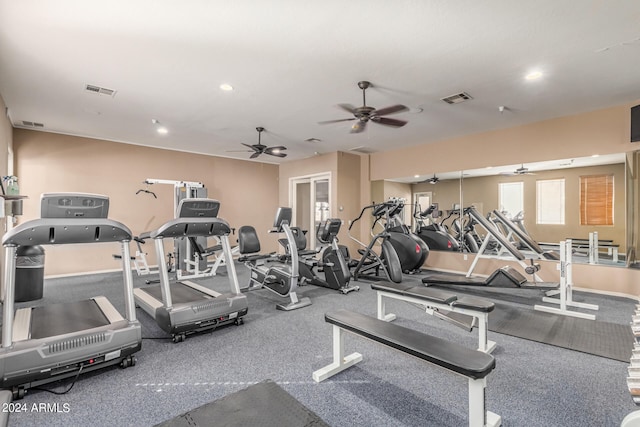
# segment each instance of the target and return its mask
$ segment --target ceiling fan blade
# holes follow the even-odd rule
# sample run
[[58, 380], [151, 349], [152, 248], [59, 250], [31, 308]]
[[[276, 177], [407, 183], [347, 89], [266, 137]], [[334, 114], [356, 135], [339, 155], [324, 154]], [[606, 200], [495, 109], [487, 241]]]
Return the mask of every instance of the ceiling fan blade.
[[355, 123], [354, 123], [351, 129], [350, 133], [359, 133], [363, 132], [366, 128], [367, 122], [365, 121], [359, 120]]
[[337, 106], [353, 114], [355, 114], [356, 110], [356, 108], [350, 104], [338, 104]]
[[287, 147], [281, 146], [275, 146], [273, 147], [268, 147], [268, 148], [264, 150], [264, 153], [271, 155], [278, 155], [283, 151], [287, 149]]
[[382, 116], [392, 114], [398, 113], [409, 110], [409, 108], [403, 105], [399, 104], [376, 110], [375, 110], [374, 114], [378, 116]]
[[257, 152], [261, 151], [256, 146], [243, 143], [240, 143], [243, 145], [249, 148], [253, 151]]
[[322, 121], [318, 122], [318, 124], [325, 124], [336, 123], [340, 122], [356, 120], [356, 118], [350, 118], [346, 119], [341, 119]]
[[248, 158], [252, 159], [256, 158], [262, 153], [257, 151], [255, 152]]
[[226, 152], [231, 153], [249, 152], [253, 152], [253, 150], [226, 150]]
[[287, 156], [287, 154], [285, 153], [279, 152], [275, 153], [269, 152], [265, 152], [266, 154], [277, 157], [283, 158]]
[[401, 127], [407, 124], [409, 122], [402, 120], [394, 119], [383, 117], [378, 117], [376, 116], [371, 118], [371, 120], [377, 123], [384, 125], [397, 127]]

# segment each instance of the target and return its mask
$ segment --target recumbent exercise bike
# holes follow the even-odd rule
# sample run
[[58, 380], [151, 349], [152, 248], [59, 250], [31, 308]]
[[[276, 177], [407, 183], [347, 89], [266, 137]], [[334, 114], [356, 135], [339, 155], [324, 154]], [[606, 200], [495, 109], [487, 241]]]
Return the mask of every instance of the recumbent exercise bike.
[[246, 265], [250, 270], [249, 286], [242, 290], [251, 290], [265, 288], [283, 297], [290, 297], [290, 302], [286, 304], [282, 303], [276, 305], [276, 309], [288, 311], [308, 306], [312, 304], [308, 297], [298, 298], [296, 293], [299, 277], [299, 270], [298, 255], [295, 238], [289, 225], [292, 217], [292, 209], [287, 207], [280, 207], [277, 212], [274, 222], [274, 228], [269, 232], [284, 233], [286, 237], [285, 241], [288, 248], [288, 254], [283, 256], [275, 254], [260, 254], [261, 247], [259, 239], [254, 227], [249, 225], [241, 226], [238, 231], [238, 246], [241, 256], [237, 259]]
[[[306, 249], [307, 240], [305, 236], [306, 232], [297, 227], [292, 227], [298, 250], [299, 260], [300, 284], [307, 282], [314, 285], [336, 290], [346, 294], [351, 291], [359, 291], [359, 286], [350, 284], [351, 274], [344, 254], [348, 254], [347, 248], [338, 244], [337, 236], [340, 230], [342, 222], [339, 218], [331, 218], [319, 223], [316, 235], [317, 241], [325, 247], [318, 251]], [[316, 268], [324, 272], [324, 280], [316, 272]], [[316, 254], [321, 253], [320, 260], [316, 259]]]

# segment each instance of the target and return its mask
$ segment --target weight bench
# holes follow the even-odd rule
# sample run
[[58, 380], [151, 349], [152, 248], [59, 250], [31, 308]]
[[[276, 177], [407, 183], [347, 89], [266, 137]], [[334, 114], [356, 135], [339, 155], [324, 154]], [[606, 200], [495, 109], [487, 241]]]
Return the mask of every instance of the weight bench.
[[344, 331], [359, 335], [413, 356], [468, 378], [469, 390], [469, 427], [496, 427], [501, 425], [501, 417], [485, 409], [485, 399], [486, 377], [495, 367], [495, 358], [489, 354], [467, 348], [457, 344], [391, 323], [361, 314], [344, 310], [325, 313], [325, 321], [333, 325], [333, 363], [314, 372], [312, 376], [316, 382], [320, 382], [362, 361], [363, 357], [360, 353], [355, 352], [347, 356], [344, 355]]
[[[475, 325], [478, 329], [479, 341], [478, 350], [487, 353], [491, 353], [497, 344], [493, 341], [488, 340], [488, 314], [496, 308], [494, 303], [484, 299], [466, 296], [459, 297], [452, 293], [437, 289], [390, 282], [379, 282], [371, 285], [372, 289], [377, 291], [377, 316], [379, 320], [391, 321], [396, 319], [396, 315], [391, 313], [385, 313], [385, 298], [401, 300], [423, 307], [428, 314], [435, 315], [445, 320], [450, 321], [461, 326], [466, 326], [471, 330]], [[473, 322], [470, 326], [461, 324], [459, 320], [447, 313], [441, 313], [440, 310], [473, 317]]]

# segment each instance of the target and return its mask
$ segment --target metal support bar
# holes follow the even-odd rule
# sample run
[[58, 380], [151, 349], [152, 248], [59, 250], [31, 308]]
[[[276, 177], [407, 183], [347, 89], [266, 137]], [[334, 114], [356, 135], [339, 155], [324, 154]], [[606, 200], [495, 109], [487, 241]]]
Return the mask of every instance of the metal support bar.
[[130, 261], [130, 252], [129, 241], [124, 241], [121, 243], [122, 251], [123, 275], [124, 278], [125, 306], [126, 317], [128, 321], [132, 322], [136, 321], [135, 303], [133, 296], [133, 282], [131, 265]]
[[331, 364], [324, 367], [313, 372], [312, 377], [316, 382], [320, 382], [354, 365], [363, 359], [362, 355], [356, 352], [344, 357], [344, 332], [338, 325], [332, 325], [333, 335], [333, 361]]
[[[572, 307], [593, 310], [600, 309], [597, 305], [575, 302], [572, 300], [572, 288], [573, 284], [572, 271], [572, 240], [568, 239], [560, 243], [560, 284], [559, 289], [547, 292], [541, 301], [548, 303], [559, 304], [559, 308], [540, 305], [533, 306], [535, 310], [591, 320], [595, 320], [596, 316], [591, 314], [572, 311], [567, 307]], [[558, 295], [558, 298], [551, 297]]]
[[159, 266], [160, 286], [163, 300], [165, 308], [169, 311], [172, 307], [172, 300], [170, 290], [170, 283], [164, 253], [164, 247], [162, 238], [157, 238], [159, 239], [154, 239], [156, 248], [157, 262]]
[[494, 413], [486, 410], [486, 400], [485, 396], [486, 378], [478, 379], [469, 378], [469, 427], [497, 427], [501, 425], [501, 417]]
[[12, 345], [13, 335], [12, 337], [13, 331], [15, 288], [15, 272], [16, 256], [17, 246], [5, 246], [5, 267], [3, 288], [4, 292], [3, 311], [2, 338], [2, 347], [7, 348]]
[[496, 343], [488, 339], [488, 313], [473, 310], [430, 301], [429, 302], [413, 297], [377, 290], [377, 317], [379, 320], [392, 321], [398, 317], [394, 314], [385, 312], [385, 297], [403, 301], [422, 307], [429, 314], [434, 314], [434, 311], [437, 312], [437, 308], [470, 316], [476, 319], [478, 331], [478, 350], [486, 353], [490, 353], [496, 348]]

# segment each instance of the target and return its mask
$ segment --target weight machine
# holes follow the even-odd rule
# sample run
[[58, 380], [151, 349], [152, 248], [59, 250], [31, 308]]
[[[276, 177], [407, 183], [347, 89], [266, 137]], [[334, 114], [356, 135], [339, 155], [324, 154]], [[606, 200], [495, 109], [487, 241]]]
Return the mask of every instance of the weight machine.
[[[221, 248], [219, 239], [214, 247], [207, 248], [207, 237], [195, 237], [187, 238], [183, 237], [174, 239], [174, 254], [176, 274], [178, 280], [183, 280], [215, 276], [218, 268], [227, 262], [224, 254], [219, 253]], [[171, 180], [147, 178], [143, 183], [147, 185], [159, 184], [170, 185], [174, 185], [174, 218], [177, 218], [178, 207], [183, 199], [207, 198], [207, 190], [202, 182]], [[209, 266], [208, 261], [209, 256], [215, 256], [214, 263]], [[237, 249], [234, 248], [233, 253], [237, 254]]]

